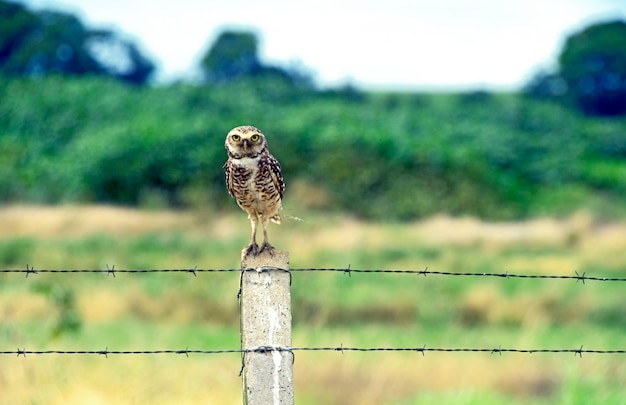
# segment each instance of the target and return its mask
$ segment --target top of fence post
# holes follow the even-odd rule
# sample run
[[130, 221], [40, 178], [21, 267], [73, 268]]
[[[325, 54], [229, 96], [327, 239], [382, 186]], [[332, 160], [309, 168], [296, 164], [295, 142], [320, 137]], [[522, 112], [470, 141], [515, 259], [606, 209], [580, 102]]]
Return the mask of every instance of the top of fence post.
[[255, 256], [251, 255], [242, 257], [241, 298], [241, 343], [243, 352], [243, 370], [244, 404], [252, 405], [281, 404], [294, 404], [293, 369], [293, 353], [288, 350], [292, 347], [291, 328], [291, 306], [290, 291], [291, 275], [289, 271], [289, 257], [287, 252], [276, 250], [273, 255], [266, 253]]

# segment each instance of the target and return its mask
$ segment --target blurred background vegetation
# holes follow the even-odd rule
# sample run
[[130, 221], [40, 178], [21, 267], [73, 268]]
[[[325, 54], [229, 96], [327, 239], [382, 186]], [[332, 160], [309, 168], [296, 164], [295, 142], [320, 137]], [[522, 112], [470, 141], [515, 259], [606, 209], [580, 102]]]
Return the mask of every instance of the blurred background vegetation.
[[[286, 221], [271, 239], [292, 254], [291, 267], [326, 267], [430, 269], [446, 271], [625, 277], [626, 264], [626, 22], [610, 21], [594, 24], [568, 37], [554, 70], [539, 72], [517, 91], [493, 93], [479, 89], [458, 93], [366, 92], [352, 86], [320, 88], [307, 68], [268, 65], [259, 58], [259, 40], [253, 32], [224, 30], [205, 52], [198, 65], [202, 73], [195, 82], [154, 83], [155, 63], [120, 32], [89, 29], [74, 15], [50, 11], [32, 11], [16, 3], [0, 1], [0, 206], [0, 265], [4, 268], [107, 268], [235, 268], [248, 235], [248, 221], [228, 195], [223, 181], [224, 137], [233, 126], [253, 123], [266, 133], [272, 151], [282, 164], [287, 182], [285, 211], [306, 221]], [[452, 279], [296, 273], [292, 287], [294, 346], [486, 347], [622, 349], [626, 322], [622, 288], [619, 284]], [[5, 349], [214, 349], [239, 347], [237, 274], [201, 275], [106, 276], [89, 274], [74, 276], [1, 274], [0, 279], [0, 333]], [[622, 403], [626, 366], [621, 358], [586, 355], [581, 358], [466, 355], [374, 355], [301, 353], [295, 363], [298, 403], [545, 404]], [[59, 374], [59, 358], [9, 357], [0, 373], [0, 388], [6, 403], [207, 403], [240, 403], [239, 357], [199, 357], [67, 358]], [[231, 209], [234, 215], [212, 215]]]
[[228, 199], [222, 181], [223, 139], [230, 128], [243, 124], [258, 125], [268, 136], [271, 150], [282, 163], [291, 197], [306, 208], [348, 211], [367, 219], [408, 220], [440, 212], [475, 215], [486, 219], [517, 219], [546, 214], [563, 215], [585, 206], [602, 216], [626, 214], [626, 23], [620, 20], [596, 24], [570, 36], [562, 49], [556, 71], [538, 73], [520, 92], [503, 94], [480, 91], [449, 94], [363, 92], [350, 86], [320, 90], [305, 70], [264, 65], [258, 58], [258, 39], [251, 32], [223, 31], [201, 61], [202, 78], [195, 83], [149, 84], [155, 65], [132, 43], [113, 31], [87, 29], [74, 15], [46, 11], [32, 12], [17, 3], [1, 1], [0, 8], [0, 201], [42, 203], [105, 203], [175, 207], [209, 206], [222, 209]]

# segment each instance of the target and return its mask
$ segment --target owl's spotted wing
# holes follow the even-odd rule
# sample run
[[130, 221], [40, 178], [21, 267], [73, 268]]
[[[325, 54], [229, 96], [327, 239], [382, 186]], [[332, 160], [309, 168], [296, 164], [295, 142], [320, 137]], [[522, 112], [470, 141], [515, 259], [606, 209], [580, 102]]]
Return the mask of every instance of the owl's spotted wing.
[[229, 194], [233, 197], [235, 197], [234, 184], [233, 186], [234, 171], [232, 163], [230, 159], [225, 163], [224, 167], [225, 171], [225, 178], [226, 184]]
[[285, 185], [280, 164], [270, 153], [267, 158], [268, 158], [268, 163], [270, 170], [270, 172], [275, 189], [278, 190], [281, 200], [283, 197], [285, 189]]

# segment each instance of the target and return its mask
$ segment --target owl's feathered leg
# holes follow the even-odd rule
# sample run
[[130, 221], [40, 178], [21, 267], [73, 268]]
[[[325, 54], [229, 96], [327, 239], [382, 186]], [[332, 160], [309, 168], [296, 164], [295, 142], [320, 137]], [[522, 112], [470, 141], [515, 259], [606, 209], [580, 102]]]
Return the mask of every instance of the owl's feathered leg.
[[257, 255], [259, 248], [256, 242], [256, 235], [258, 223], [258, 215], [249, 214], [248, 216], [251, 222], [252, 230], [251, 240], [249, 245], [244, 248], [242, 252], [246, 256], [250, 254]]
[[267, 228], [268, 220], [269, 219], [264, 216], [262, 216], [261, 220], [263, 228], [264, 240], [259, 250], [259, 253], [265, 251], [266, 251], [271, 255], [273, 256], [275, 248], [271, 245], [269, 244], [268, 237]]

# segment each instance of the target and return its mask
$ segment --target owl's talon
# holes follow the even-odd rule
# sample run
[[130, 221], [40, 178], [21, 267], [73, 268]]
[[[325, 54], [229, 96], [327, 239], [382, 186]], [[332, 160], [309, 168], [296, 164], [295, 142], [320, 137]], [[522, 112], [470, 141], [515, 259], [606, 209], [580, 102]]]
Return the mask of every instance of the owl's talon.
[[271, 255], [269, 256], [274, 256], [275, 250], [275, 248], [271, 245], [268, 243], [266, 242], [262, 244], [257, 254], [266, 251]]
[[256, 256], [259, 252], [259, 247], [256, 243], [252, 243], [250, 244], [244, 248], [242, 252], [243, 252], [244, 256], [247, 256], [251, 254], [254, 256]]

